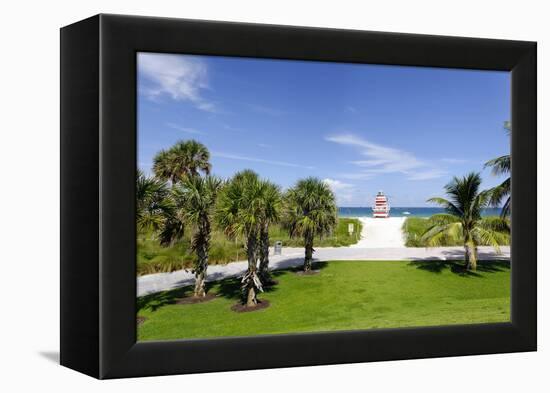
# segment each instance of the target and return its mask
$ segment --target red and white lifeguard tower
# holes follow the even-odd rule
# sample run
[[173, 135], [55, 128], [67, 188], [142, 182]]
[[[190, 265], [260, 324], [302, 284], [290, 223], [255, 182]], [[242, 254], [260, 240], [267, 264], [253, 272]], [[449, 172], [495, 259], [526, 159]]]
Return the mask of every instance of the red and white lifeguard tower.
[[382, 191], [379, 191], [375, 198], [375, 203], [372, 209], [373, 211], [373, 217], [376, 218], [388, 218], [390, 213], [390, 206], [388, 200], [388, 198], [384, 195]]

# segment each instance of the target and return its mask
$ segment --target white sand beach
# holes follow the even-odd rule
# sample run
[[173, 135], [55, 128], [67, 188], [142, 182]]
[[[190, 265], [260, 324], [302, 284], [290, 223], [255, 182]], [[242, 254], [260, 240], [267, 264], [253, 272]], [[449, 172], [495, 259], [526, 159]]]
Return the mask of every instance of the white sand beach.
[[357, 217], [361, 222], [363, 226], [360, 239], [357, 244], [350, 246], [356, 248], [398, 248], [405, 247], [405, 240], [401, 229], [407, 217], [372, 218], [370, 217]]

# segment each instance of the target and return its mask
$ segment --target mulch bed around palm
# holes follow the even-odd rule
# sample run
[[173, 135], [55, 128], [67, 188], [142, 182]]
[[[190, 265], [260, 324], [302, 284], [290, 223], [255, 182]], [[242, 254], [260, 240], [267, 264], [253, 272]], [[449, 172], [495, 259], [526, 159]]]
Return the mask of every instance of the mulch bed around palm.
[[191, 296], [177, 299], [175, 302], [177, 304], [184, 305], [202, 303], [207, 302], [213, 300], [217, 297], [216, 295], [211, 293], [207, 293], [205, 296], [201, 297], [197, 297]]
[[237, 313], [250, 312], [259, 310], [267, 308], [270, 304], [268, 300], [258, 300], [258, 302], [255, 306], [251, 307], [247, 307], [247, 306], [240, 303], [234, 304], [231, 308], [231, 310], [237, 312]]

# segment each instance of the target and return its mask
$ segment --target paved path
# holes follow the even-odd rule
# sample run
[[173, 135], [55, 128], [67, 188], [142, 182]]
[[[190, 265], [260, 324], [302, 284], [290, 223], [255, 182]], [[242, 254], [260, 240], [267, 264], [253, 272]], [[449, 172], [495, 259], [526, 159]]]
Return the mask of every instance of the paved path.
[[[387, 260], [459, 260], [464, 258], [464, 247], [413, 248], [398, 247], [392, 248], [326, 247], [328, 248], [317, 248], [314, 254], [315, 260], [359, 260], [366, 261]], [[174, 272], [154, 274], [138, 277], [137, 282], [137, 295], [139, 296], [188, 285], [194, 282], [193, 274], [189, 271], [182, 270]], [[274, 270], [303, 265], [304, 248], [283, 248], [283, 255], [270, 255], [270, 267]], [[247, 261], [241, 261], [222, 265], [213, 265], [208, 267], [207, 281], [217, 281], [222, 279], [241, 275], [247, 269]], [[479, 259], [483, 260], [498, 259], [510, 259], [510, 246], [501, 247], [502, 254], [498, 255], [491, 247], [479, 247]]]
[[361, 238], [356, 244], [351, 246], [354, 248], [400, 248], [405, 247], [405, 240], [403, 234], [402, 227], [407, 217], [374, 218], [368, 217], [358, 217], [362, 224]]

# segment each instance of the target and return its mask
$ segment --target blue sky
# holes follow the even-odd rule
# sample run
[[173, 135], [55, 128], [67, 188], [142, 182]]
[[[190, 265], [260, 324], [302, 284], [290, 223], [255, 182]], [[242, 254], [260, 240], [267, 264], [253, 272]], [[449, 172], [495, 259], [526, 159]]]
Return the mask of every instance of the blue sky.
[[484, 188], [493, 186], [503, 179], [491, 175], [489, 170], [483, 170], [483, 163], [494, 157], [509, 153], [509, 140], [503, 129], [503, 122], [510, 119], [510, 75], [506, 72], [354, 64], [139, 53], [138, 58], [138, 167], [150, 175], [153, 157], [160, 149], [167, 148], [178, 140], [195, 139], [206, 145], [212, 154], [213, 174], [226, 178], [243, 169], [250, 168], [284, 188], [290, 187], [300, 178], [315, 176], [325, 180], [337, 195], [339, 206], [371, 206], [376, 191], [384, 190], [393, 206], [431, 206], [425, 202], [427, 198], [443, 195], [443, 186], [455, 175], [463, 175], [471, 171], [482, 171]]

